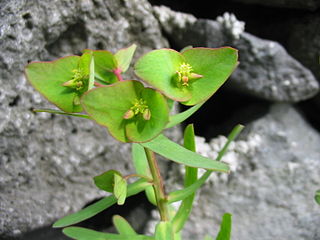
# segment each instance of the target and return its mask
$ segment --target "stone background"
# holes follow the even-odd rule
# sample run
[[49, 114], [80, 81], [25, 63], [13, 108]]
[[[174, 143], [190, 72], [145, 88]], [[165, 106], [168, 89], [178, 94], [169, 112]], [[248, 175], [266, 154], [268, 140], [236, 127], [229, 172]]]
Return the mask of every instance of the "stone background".
[[[80, 54], [83, 48], [116, 50], [136, 43], [138, 47], [135, 59], [151, 49], [169, 47], [179, 50], [187, 45], [217, 47], [228, 45], [240, 50], [240, 65], [226, 85], [188, 121], [194, 122], [198, 138], [198, 151], [213, 158], [225, 140], [224, 136], [237, 123], [246, 124], [246, 130], [233, 145], [224, 160], [230, 163], [233, 171], [230, 175], [213, 175], [208, 184], [201, 190], [190, 220], [184, 233], [184, 239], [203, 239], [205, 234], [216, 235], [222, 214], [227, 211], [233, 214], [233, 240], [255, 240], [288, 239], [320, 240], [320, 208], [313, 200], [314, 192], [320, 188], [320, 97], [319, 93], [320, 17], [319, 1], [273, 1], [239, 0], [217, 1], [213, 10], [206, 1], [130, 0], [33, 0], [2, 0], [0, 4], [0, 112], [0, 239], [53, 239], [65, 240], [59, 230], [51, 230], [50, 225], [58, 218], [75, 211], [104, 195], [93, 186], [92, 177], [112, 168], [126, 173], [133, 172], [130, 160], [130, 145], [119, 143], [111, 138], [105, 130], [89, 121], [43, 113], [31, 113], [32, 108], [53, 107], [26, 82], [23, 72], [24, 67], [29, 61], [50, 60], [70, 54]], [[125, 207], [110, 209], [93, 220], [87, 221], [82, 225], [100, 230], [108, 228], [111, 224], [108, 220], [112, 214], [119, 213], [127, 217], [140, 232], [150, 231], [152, 207], [148, 205], [143, 195], [130, 199]], [[182, 176], [180, 167], [161, 160], [168, 173], [166, 181], [178, 187]], [[177, 128], [168, 133], [174, 138], [179, 139], [181, 133]], [[134, 78], [133, 74], [129, 72], [127, 78]]]

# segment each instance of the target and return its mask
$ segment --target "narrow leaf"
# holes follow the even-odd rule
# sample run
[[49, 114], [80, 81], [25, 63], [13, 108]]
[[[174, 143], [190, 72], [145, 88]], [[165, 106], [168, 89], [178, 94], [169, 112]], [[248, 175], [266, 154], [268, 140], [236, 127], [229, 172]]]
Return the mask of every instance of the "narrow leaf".
[[[212, 172], [211, 170], [208, 170], [195, 182], [191, 185], [186, 187], [186, 188], [179, 190], [176, 191], [169, 194], [168, 199], [169, 203], [170, 203], [182, 200], [186, 198], [191, 195], [204, 184], [207, 179], [208, 179]], [[219, 153], [217, 159], [216, 157], [216, 161], [220, 161], [223, 156], [223, 155], [227, 150], [228, 146], [229, 146], [231, 141], [232, 141], [236, 138], [243, 128], [243, 126], [241, 125], [237, 125], [231, 132], [228, 136], [228, 139], [226, 143], [222, 149]]]
[[220, 226], [220, 230], [216, 239], [217, 240], [229, 240], [231, 239], [231, 235], [232, 219], [232, 215], [228, 213], [225, 213], [223, 216], [222, 221]]
[[127, 194], [127, 183], [125, 179], [121, 176], [117, 174], [114, 174], [114, 191], [113, 189], [114, 194], [117, 199], [117, 204], [119, 205], [123, 205], [125, 201]]
[[148, 236], [140, 235], [129, 235], [127, 236], [116, 234], [99, 232], [94, 230], [84, 228], [80, 227], [69, 227], [64, 229], [63, 228], [63, 233], [69, 237], [74, 239], [81, 240], [153, 240], [154, 238]]
[[317, 190], [315, 194], [315, 200], [320, 206], [320, 190]]
[[44, 112], [51, 113], [55, 114], [66, 115], [70, 116], [83, 118], [90, 119], [90, 117], [89, 116], [84, 114], [70, 113], [65, 112], [57, 110], [51, 109], [34, 109], [31, 111], [36, 112]]
[[127, 48], [121, 49], [116, 53], [115, 53], [114, 57], [116, 58], [118, 64], [118, 68], [122, 69], [121, 70], [121, 72], [126, 72], [129, 67], [133, 56], [137, 46], [134, 44], [131, 45], [131, 46]]
[[89, 77], [88, 90], [92, 89], [94, 87], [95, 73], [94, 62], [94, 58], [92, 54], [91, 53], [90, 69]]
[[105, 172], [100, 175], [93, 177], [95, 185], [100, 189], [109, 192], [113, 193], [114, 183], [114, 176], [115, 174], [121, 176], [121, 175], [118, 171], [114, 170], [110, 170], [106, 172]]
[[145, 143], [141, 143], [141, 145], [175, 162], [189, 166], [194, 167], [208, 169], [216, 171], [225, 172], [229, 172], [229, 168], [227, 164], [220, 162], [218, 162], [202, 156], [196, 153], [186, 149], [178, 144], [173, 142], [163, 135], [160, 135], [154, 139], [150, 141]]
[[171, 222], [167, 222], [161, 221], [161, 222], [157, 224], [155, 232], [155, 240], [174, 240], [174, 235], [172, 230], [172, 226]]
[[204, 103], [205, 102], [202, 102], [190, 108], [185, 111], [169, 117], [169, 122], [166, 126], [166, 128], [170, 128], [182, 122], [188, 118], [198, 110]]
[[226, 152], [231, 142], [239, 135], [242, 130], [243, 130], [244, 126], [240, 124], [239, 123], [236, 127], [235, 126], [229, 135], [228, 134], [228, 139], [226, 143], [222, 149], [219, 153], [217, 158], [215, 159], [218, 161], [220, 161], [223, 156]]
[[[151, 178], [152, 180], [152, 175], [151, 175], [146, 156], [144, 149], [142, 146], [136, 143], [133, 143], [132, 146], [132, 158], [134, 166], [136, 170], [137, 174], [143, 175]], [[152, 186], [146, 188], [146, 195], [150, 203], [151, 203], [154, 205], [156, 205], [156, 200], [153, 188]]]
[[[189, 194], [188, 197], [184, 198], [177, 212], [172, 221], [173, 225], [174, 232], [176, 233], [181, 231], [191, 212], [194, 198], [196, 189], [194, 189], [194, 192]], [[186, 127], [186, 128], [184, 132], [184, 147], [189, 150], [195, 152], [196, 150], [195, 138], [194, 129], [192, 124], [191, 124]], [[185, 176], [184, 183], [185, 187], [188, 187], [193, 184], [197, 181], [198, 170], [199, 169], [186, 166], [185, 167]]]
[[120, 235], [125, 236], [132, 236], [137, 235], [137, 234], [130, 224], [128, 223], [126, 219], [118, 215], [114, 215], [112, 219], [115, 227], [119, 233]]
[[[53, 226], [55, 228], [65, 227], [74, 224], [78, 223], [94, 216], [99, 213], [103, 211], [117, 202], [117, 200], [114, 195], [113, 195], [106, 197], [91, 205], [75, 213], [69, 215], [55, 222]], [[127, 197], [132, 196], [142, 191], [151, 184], [144, 179], [140, 179], [135, 182], [131, 184], [128, 185], [128, 188]]]

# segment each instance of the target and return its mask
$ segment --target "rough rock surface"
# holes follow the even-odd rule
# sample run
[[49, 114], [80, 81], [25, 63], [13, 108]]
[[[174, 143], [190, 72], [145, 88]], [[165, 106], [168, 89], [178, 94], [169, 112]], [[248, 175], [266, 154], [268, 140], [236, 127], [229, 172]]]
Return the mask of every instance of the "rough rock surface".
[[0, 61], [0, 80], [1, 84], [0, 97], [0, 238], [17, 235], [39, 227], [49, 225], [55, 220], [71, 212], [78, 210], [86, 204], [102, 195], [94, 186], [91, 178], [105, 170], [116, 169], [125, 173], [132, 171], [132, 167], [129, 161], [129, 145], [119, 143], [108, 135], [106, 130], [89, 121], [62, 116], [55, 116], [46, 113], [34, 114], [29, 109], [36, 107], [53, 107], [27, 83], [23, 74], [23, 68], [30, 60], [50, 60], [70, 54], [79, 54], [83, 48], [116, 50], [135, 43], [139, 46], [136, 56], [155, 48], [168, 47], [167, 41], [162, 37], [158, 23], [152, 14], [152, 8], [146, 0], [105, 1], [101, 0], [89, 0], [81, 1], [57, 0], [29, 1], [25, 0], [13, 1], [6, 0], [0, 3], [0, 39], [1, 44]]
[[[233, 172], [229, 175], [221, 175], [213, 174], [207, 184], [201, 189], [184, 234], [185, 239], [203, 239], [205, 234], [216, 236], [223, 213], [228, 212], [233, 213], [233, 224], [232, 239], [241, 240], [253, 239], [266, 240], [276, 239], [289, 240], [293, 239], [310, 240], [315, 240], [320, 238], [319, 224], [320, 220], [320, 209], [314, 200], [314, 193], [319, 188], [320, 176], [319, 172], [320, 156], [319, 148], [320, 144], [320, 136], [315, 130], [311, 128], [294, 108], [285, 104], [276, 104], [271, 107], [269, 114], [248, 125], [242, 135], [235, 143], [231, 145], [229, 151], [223, 160], [230, 163]], [[227, 139], [220, 137], [206, 144], [202, 138], [197, 138], [197, 149], [201, 154], [214, 157]], [[178, 174], [176, 170], [170, 179], [175, 182]]]
[[[179, 48], [182, 48], [188, 45], [213, 47], [230, 46], [237, 48], [239, 52], [240, 63], [238, 67], [231, 77], [230, 87], [236, 90], [250, 94], [267, 100], [279, 102], [296, 102], [307, 99], [316, 95], [319, 90], [319, 85], [311, 72], [296, 60], [289, 55], [279, 43], [272, 41], [261, 39], [245, 32], [240, 34], [238, 30], [241, 25], [236, 22], [224, 24], [223, 18], [218, 21], [199, 19], [195, 21], [194, 16], [185, 14], [183, 18], [175, 19], [176, 13], [165, 7], [154, 7], [156, 14], [163, 29], [173, 44]], [[237, 36], [233, 36], [233, 32], [237, 32]], [[175, 27], [166, 27], [169, 25]], [[229, 21], [229, 18], [224, 21]]]
[[301, 9], [314, 10], [318, 9], [320, 6], [320, 2], [317, 0], [303, 0], [305, 1], [297, 0], [269, 0], [265, 1], [255, 0], [234, 0], [232, 1], [248, 4], [255, 4], [272, 7], [291, 8]]

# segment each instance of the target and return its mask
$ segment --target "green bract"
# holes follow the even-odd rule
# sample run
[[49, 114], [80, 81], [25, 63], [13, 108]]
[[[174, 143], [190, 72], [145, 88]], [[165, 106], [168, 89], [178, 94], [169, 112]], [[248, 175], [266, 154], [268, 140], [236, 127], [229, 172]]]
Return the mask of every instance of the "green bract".
[[169, 112], [166, 100], [164, 96], [155, 90], [150, 88], [145, 88], [141, 82], [130, 80], [122, 81], [107, 86], [94, 89], [84, 94], [81, 101], [86, 112], [98, 123], [108, 128], [110, 134], [120, 141], [125, 142], [144, 142], [150, 140], [158, 135], [164, 128], [168, 121], [168, 116]]
[[25, 71], [27, 78], [33, 86], [51, 102], [65, 112], [81, 112], [82, 108], [80, 104], [80, 98], [83, 93], [93, 86], [93, 76], [94, 72], [93, 63], [93, 59], [90, 53], [86, 53], [81, 56], [71, 56], [63, 58], [50, 62], [32, 62], [26, 67]]
[[218, 89], [226, 80], [230, 75], [238, 64], [237, 59], [238, 59], [237, 50], [229, 47], [215, 49], [207, 48], [194, 48], [188, 49], [180, 53], [171, 49], [163, 49], [151, 51], [139, 59], [135, 66], [135, 72], [140, 78], [160, 91], [169, 98], [179, 101], [186, 105], [194, 105], [206, 100], [215, 93]]
[[117, 78], [122, 76], [119, 75], [124, 72], [128, 69], [130, 64], [136, 48], [135, 43], [129, 47], [121, 49], [114, 54], [108, 51], [104, 50], [93, 50], [87, 49], [83, 51], [86, 53], [92, 53], [95, 61], [95, 79], [100, 82], [106, 84], [111, 84], [116, 82], [120, 79]]

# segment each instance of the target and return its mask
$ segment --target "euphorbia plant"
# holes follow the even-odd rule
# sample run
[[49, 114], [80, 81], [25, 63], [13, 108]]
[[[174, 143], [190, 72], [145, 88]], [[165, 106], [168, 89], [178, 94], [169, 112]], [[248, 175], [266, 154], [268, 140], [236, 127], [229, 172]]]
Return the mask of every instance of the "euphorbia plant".
[[[196, 192], [214, 171], [228, 173], [230, 167], [220, 160], [226, 151], [229, 144], [238, 134], [243, 129], [241, 125], [236, 126], [228, 137], [228, 141], [219, 153], [215, 160], [196, 154], [193, 125], [188, 125], [184, 132], [184, 142], [182, 146], [170, 140], [162, 134], [163, 130], [170, 128], [182, 122], [195, 112], [208, 98], [212, 96], [231, 74], [237, 65], [237, 50], [227, 47], [214, 49], [206, 48], [189, 48], [180, 52], [170, 49], [162, 49], [151, 51], [140, 58], [134, 66], [136, 74], [141, 80], [124, 80], [121, 74], [127, 70], [137, 46], [133, 45], [114, 54], [108, 51], [85, 49], [82, 56], [70, 56], [50, 62], [32, 62], [26, 68], [26, 75], [31, 84], [50, 101], [63, 111], [48, 109], [40, 109], [36, 110], [85, 118], [93, 120], [107, 129], [112, 136], [121, 142], [132, 143], [132, 159], [136, 172], [126, 176], [115, 170], [110, 170], [102, 173], [94, 178], [95, 185], [99, 188], [112, 194], [75, 213], [58, 220], [52, 227], [64, 227], [63, 232], [69, 237], [80, 240], [131, 239], [179, 240], [181, 231], [191, 211], [194, 197]], [[137, 234], [127, 221], [120, 216], [114, 216], [113, 223], [120, 234], [104, 233], [78, 227], [69, 226], [89, 218], [115, 204], [124, 205], [127, 197], [137, 194], [144, 190], [149, 201], [157, 206], [160, 216], [160, 220], [155, 229], [154, 235], [148, 236]], [[163, 156], [169, 160], [185, 165], [184, 188], [170, 193], [165, 191], [165, 185], [158, 164], [155, 153]], [[221, 240], [230, 239], [231, 223], [231, 214], [225, 214], [222, 220], [221, 229], [216, 239]], [[173, 115], [169, 113], [175, 101], [191, 107], [184, 112]], [[180, 206], [176, 211], [170, 204], [181, 200]], [[198, 179], [198, 168], [206, 169], [205, 173]], [[135, 182], [128, 184], [128, 178], [138, 178]], [[206, 236], [207, 240], [213, 238]]]

